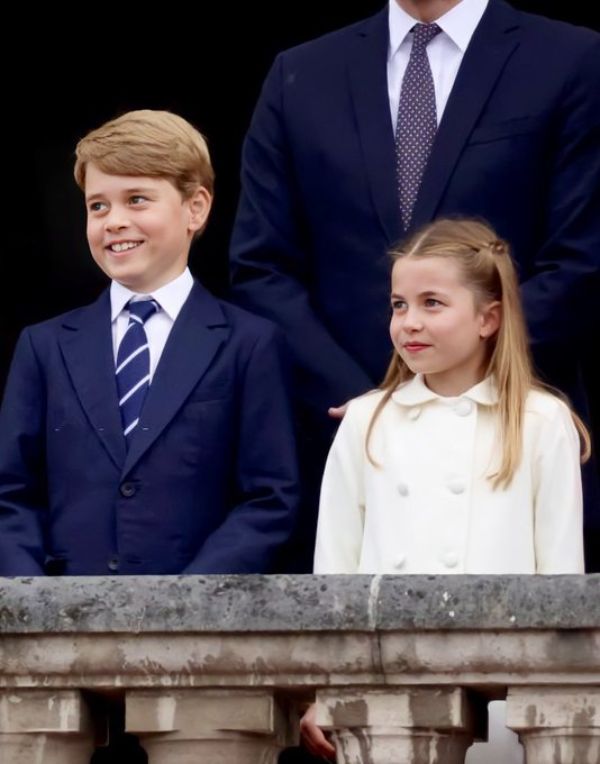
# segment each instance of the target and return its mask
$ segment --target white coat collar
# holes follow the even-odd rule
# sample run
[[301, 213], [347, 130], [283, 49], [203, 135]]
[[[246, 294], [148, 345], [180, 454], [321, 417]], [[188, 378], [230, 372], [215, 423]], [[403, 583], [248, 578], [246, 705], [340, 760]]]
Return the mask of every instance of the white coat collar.
[[453, 397], [446, 397], [439, 395], [428, 388], [425, 383], [421, 374], [417, 374], [392, 393], [392, 400], [400, 405], [409, 406], [419, 405], [436, 400], [451, 403], [463, 398], [467, 398], [478, 404], [490, 406], [498, 403], [498, 395], [497, 390], [491, 378], [487, 377], [483, 380], [459, 396]]

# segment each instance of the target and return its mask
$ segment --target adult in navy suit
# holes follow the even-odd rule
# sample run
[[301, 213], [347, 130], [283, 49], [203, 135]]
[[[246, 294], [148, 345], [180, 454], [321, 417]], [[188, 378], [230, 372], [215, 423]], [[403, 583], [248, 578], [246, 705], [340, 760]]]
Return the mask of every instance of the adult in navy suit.
[[[95, 303], [24, 330], [17, 345], [0, 414], [0, 575], [236, 573], [269, 572], [278, 549], [292, 530], [296, 500], [296, 473], [293, 431], [276, 328], [269, 322], [214, 298], [194, 280], [186, 266], [191, 238], [204, 227], [210, 208], [213, 175], [204, 139], [186, 121], [168, 112], [131, 112], [89, 134], [79, 145], [76, 177], [86, 194], [89, 245], [96, 263], [112, 278], [112, 285]], [[133, 303], [151, 298], [160, 308], [144, 325], [145, 339], [119, 366], [122, 370], [147, 362], [139, 382], [122, 399], [114, 369], [119, 345], [135, 325]], [[126, 423], [124, 403], [145, 389], [140, 415]]]
[[[443, 31], [427, 46], [436, 92], [438, 127], [413, 210], [411, 229], [440, 216], [465, 215], [487, 219], [511, 244], [519, 269], [535, 360], [544, 379], [565, 391], [580, 411], [585, 410], [579, 363], [598, 327], [596, 309], [600, 268], [600, 223], [598, 217], [600, 90], [600, 36], [593, 31], [519, 12], [501, 0], [394, 0], [371, 18], [278, 55], [266, 79], [243, 149], [242, 192], [231, 248], [233, 290], [239, 303], [280, 323], [296, 359], [296, 390], [314, 472], [328, 445], [328, 410], [380, 383], [391, 353], [388, 333], [389, 247], [404, 234], [398, 204], [394, 128], [401, 82], [396, 59], [408, 56], [413, 23], [436, 21]], [[587, 488], [588, 545], [600, 522], [593, 484]], [[304, 537], [304, 566], [310, 565], [311, 535]], [[314, 513], [300, 524], [312, 532]]]

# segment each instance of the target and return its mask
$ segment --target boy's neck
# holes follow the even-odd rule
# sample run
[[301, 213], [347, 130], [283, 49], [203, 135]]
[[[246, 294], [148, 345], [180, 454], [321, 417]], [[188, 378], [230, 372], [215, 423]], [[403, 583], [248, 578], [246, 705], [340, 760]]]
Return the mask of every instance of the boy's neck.
[[174, 276], [170, 275], [163, 279], [159, 278], [148, 284], [129, 284], [113, 279], [113, 283], [115, 283], [132, 293], [139, 295], [149, 296], [154, 294], [165, 287], [172, 284], [182, 278], [186, 274], [190, 274], [187, 263], [183, 270], [182, 270]]

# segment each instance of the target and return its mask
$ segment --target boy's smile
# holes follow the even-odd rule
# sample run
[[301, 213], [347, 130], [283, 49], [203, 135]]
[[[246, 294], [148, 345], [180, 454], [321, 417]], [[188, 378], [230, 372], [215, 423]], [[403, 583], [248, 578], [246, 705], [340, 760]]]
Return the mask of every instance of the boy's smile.
[[110, 175], [91, 164], [86, 167], [85, 186], [87, 213], [87, 236], [93, 259], [107, 275], [135, 292], [149, 293], [171, 281], [183, 272], [186, 266], [193, 234], [204, 225], [210, 209], [210, 194], [201, 186], [190, 199], [184, 199], [169, 179], [155, 177]]

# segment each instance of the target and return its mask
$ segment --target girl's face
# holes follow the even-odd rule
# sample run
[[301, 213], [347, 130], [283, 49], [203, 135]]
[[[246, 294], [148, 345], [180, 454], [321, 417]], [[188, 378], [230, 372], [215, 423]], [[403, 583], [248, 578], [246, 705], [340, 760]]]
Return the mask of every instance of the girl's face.
[[452, 258], [436, 257], [400, 258], [393, 267], [391, 301], [393, 313], [390, 326], [390, 334], [395, 348], [412, 372], [423, 374], [428, 387], [442, 396], [459, 396], [483, 378], [487, 359], [486, 346], [488, 339], [498, 330], [500, 319], [500, 305], [497, 301], [478, 307], [473, 291], [464, 285], [458, 264]]

